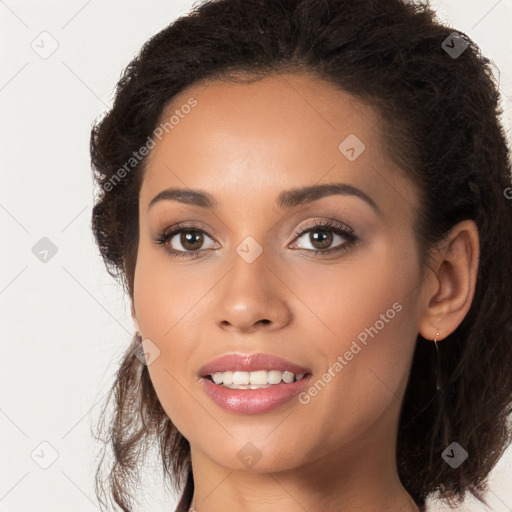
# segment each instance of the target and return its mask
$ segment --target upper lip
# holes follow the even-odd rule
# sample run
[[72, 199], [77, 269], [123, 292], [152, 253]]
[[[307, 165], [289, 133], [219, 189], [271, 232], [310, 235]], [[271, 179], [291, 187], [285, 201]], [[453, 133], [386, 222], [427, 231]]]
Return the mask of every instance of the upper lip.
[[311, 371], [304, 367], [277, 356], [269, 354], [259, 353], [252, 354], [230, 353], [219, 357], [211, 361], [200, 368], [199, 375], [203, 378], [216, 372], [235, 371], [247, 371], [270, 370], [289, 371], [295, 374], [305, 374]]

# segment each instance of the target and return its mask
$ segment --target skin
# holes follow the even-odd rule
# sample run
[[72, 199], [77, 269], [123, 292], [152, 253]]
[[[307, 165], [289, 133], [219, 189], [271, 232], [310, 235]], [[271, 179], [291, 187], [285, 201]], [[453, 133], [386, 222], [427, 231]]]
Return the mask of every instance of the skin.
[[[132, 313], [146, 350], [156, 346], [161, 353], [148, 367], [156, 393], [170, 419], [190, 443], [195, 489], [192, 505], [200, 512], [243, 511], [353, 511], [406, 512], [419, 510], [398, 479], [395, 454], [399, 413], [418, 333], [426, 338], [442, 340], [460, 324], [469, 309], [474, 294], [479, 250], [477, 228], [471, 220], [459, 223], [435, 253], [435, 262], [422, 278], [411, 224], [418, 200], [413, 186], [401, 176], [378, 142], [378, 116], [370, 107], [309, 75], [287, 74], [247, 84], [218, 81], [192, 86], [174, 98], [170, 113], [193, 97], [199, 103], [151, 150], [139, 196], [140, 233]], [[251, 416], [222, 410], [204, 393], [197, 373], [201, 365], [229, 352], [271, 353], [312, 369], [314, 383], [348, 349], [359, 333], [372, 326], [398, 301], [403, 307], [307, 405], [294, 399], [272, 411]], [[280, 192], [292, 188], [340, 181], [357, 187], [373, 199], [381, 213], [354, 195], [333, 195], [289, 209], [278, 210], [275, 202]], [[211, 232], [194, 246], [204, 251], [197, 259], [175, 259], [151, 239], [176, 222], [187, 222]], [[329, 218], [347, 225], [359, 232], [361, 240], [344, 251], [324, 256], [307, 253], [307, 249], [339, 246], [349, 242], [331, 231], [332, 240], [323, 245], [311, 238], [312, 231], [296, 237], [295, 230]], [[169, 186], [209, 191], [219, 203], [216, 209], [206, 209], [169, 200], [158, 202], [148, 211], [150, 199]], [[365, 143], [365, 150], [352, 162], [337, 147], [351, 133]], [[235, 249], [248, 235], [254, 238], [264, 251], [250, 264]], [[249, 441], [262, 455], [250, 469], [236, 455]], [[172, 248], [186, 252], [178, 234], [173, 237]]]

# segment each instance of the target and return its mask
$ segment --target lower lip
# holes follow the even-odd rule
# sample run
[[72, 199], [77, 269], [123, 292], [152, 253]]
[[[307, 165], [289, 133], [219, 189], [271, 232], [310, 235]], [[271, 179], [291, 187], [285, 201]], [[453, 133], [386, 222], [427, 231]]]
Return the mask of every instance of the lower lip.
[[311, 373], [300, 380], [289, 384], [283, 383], [266, 388], [250, 390], [240, 389], [230, 389], [221, 385], [217, 385], [207, 378], [202, 378], [203, 389], [210, 398], [221, 408], [228, 411], [245, 414], [257, 414], [266, 412], [274, 409], [289, 401], [306, 387], [311, 375]]

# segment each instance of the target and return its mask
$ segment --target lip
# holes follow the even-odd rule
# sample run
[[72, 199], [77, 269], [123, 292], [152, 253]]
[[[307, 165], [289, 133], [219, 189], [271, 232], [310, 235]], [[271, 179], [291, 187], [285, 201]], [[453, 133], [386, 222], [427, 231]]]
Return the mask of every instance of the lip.
[[241, 371], [278, 370], [283, 372], [287, 370], [296, 374], [305, 373], [311, 373], [311, 370], [290, 361], [274, 355], [261, 353], [249, 354], [234, 353], [224, 355], [211, 361], [199, 369], [199, 377], [206, 377], [216, 372], [235, 371]]
[[[210, 362], [202, 367], [199, 372], [203, 389], [213, 402], [226, 411], [244, 414], [258, 414], [270, 411], [288, 402], [303, 391], [308, 384], [312, 376], [311, 371], [307, 368], [274, 355], [266, 354], [245, 354], [235, 353], [222, 356]], [[282, 382], [267, 388], [259, 389], [230, 389], [214, 383], [208, 377], [215, 372], [234, 371], [256, 371], [258, 370], [271, 370], [290, 371], [296, 374], [305, 374], [302, 379], [289, 384]]]
[[311, 374], [307, 374], [303, 379], [289, 384], [283, 383], [266, 388], [250, 390], [251, 389], [231, 389], [216, 384], [207, 378], [203, 377], [201, 379], [203, 389], [213, 402], [223, 409], [231, 412], [245, 414], [258, 414], [270, 411], [290, 401], [297, 395], [301, 393], [308, 384], [311, 378]]

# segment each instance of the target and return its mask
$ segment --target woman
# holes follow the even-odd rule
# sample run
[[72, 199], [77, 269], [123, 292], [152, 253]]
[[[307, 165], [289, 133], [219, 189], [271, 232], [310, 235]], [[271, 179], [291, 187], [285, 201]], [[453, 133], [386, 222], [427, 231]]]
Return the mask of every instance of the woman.
[[[439, 23], [429, 7], [398, 0], [354, 2], [335, 0], [217, 0], [201, 4], [150, 39], [119, 80], [113, 107], [92, 129], [91, 154], [99, 192], [93, 211], [93, 231], [109, 272], [120, 279], [129, 295], [136, 331], [113, 384], [114, 416], [102, 426], [115, 458], [107, 480], [109, 497], [124, 511], [135, 510], [130, 490], [138, 475], [140, 458], [155, 440], [160, 449], [164, 474], [182, 495], [177, 511], [304, 510], [425, 511], [429, 496], [457, 505], [469, 491], [485, 504], [486, 478], [511, 441], [506, 419], [511, 409], [512, 217], [508, 152], [499, 118], [499, 94], [487, 61], [469, 38]], [[106, 495], [100, 467], [97, 476], [97, 496]]]

